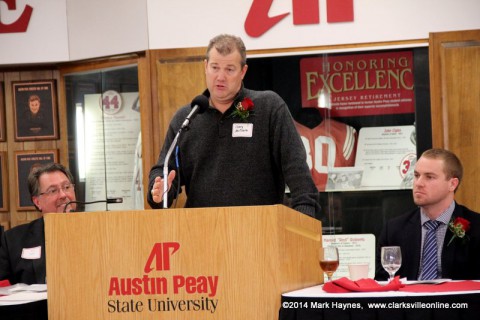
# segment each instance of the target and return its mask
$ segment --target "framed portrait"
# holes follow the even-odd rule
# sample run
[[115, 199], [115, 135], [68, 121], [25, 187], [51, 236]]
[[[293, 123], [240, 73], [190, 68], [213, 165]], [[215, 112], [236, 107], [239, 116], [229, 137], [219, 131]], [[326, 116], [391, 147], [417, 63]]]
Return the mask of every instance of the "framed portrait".
[[7, 153], [5, 152], [0, 152], [0, 212], [3, 212], [8, 210], [8, 188], [7, 181], [8, 175], [7, 166], [6, 161], [7, 163]]
[[55, 80], [43, 80], [39, 81], [24, 81], [12, 83], [14, 106], [15, 130], [15, 141], [44, 140], [51, 140], [58, 139], [58, 124], [56, 92]]
[[58, 154], [58, 150], [41, 150], [37, 151], [15, 151], [15, 159], [16, 165], [15, 165], [17, 184], [17, 210], [35, 210], [35, 207], [31, 199], [29, 190], [28, 189], [28, 177], [31, 171], [35, 170], [38, 167], [53, 162], [57, 162]]
[[5, 100], [4, 87], [4, 83], [0, 81], [0, 142], [2, 142], [6, 141], [6, 131], [5, 112]]

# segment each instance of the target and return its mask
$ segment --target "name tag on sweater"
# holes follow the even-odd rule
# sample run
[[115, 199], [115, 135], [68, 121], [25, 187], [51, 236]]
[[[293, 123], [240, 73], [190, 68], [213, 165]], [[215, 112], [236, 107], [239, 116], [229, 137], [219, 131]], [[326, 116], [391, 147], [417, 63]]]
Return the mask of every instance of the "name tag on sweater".
[[253, 124], [251, 123], [234, 123], [232, 129], [232, 137], [252, 137], [253, 133]]
[[37, 246], [39, 247], [29, 248], [23, 248], [21, 256], [24, 259], [30, 259], [28, 260], [36, 259], [40, 259], [41, 257], [41, 246]]

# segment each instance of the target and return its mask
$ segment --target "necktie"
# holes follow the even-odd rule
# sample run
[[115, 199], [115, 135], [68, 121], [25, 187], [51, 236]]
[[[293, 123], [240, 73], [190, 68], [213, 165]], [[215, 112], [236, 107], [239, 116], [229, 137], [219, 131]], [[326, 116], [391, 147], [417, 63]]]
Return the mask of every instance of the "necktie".
[[437, 221], [433, 220], [429, 220], [422, 225], [427, 229], [427, 231], [425, 239], [423, 251], [422, 270], [422, 276], [420, 280], [429, 280], [438, 278], [438, 270], [437, 266], [438, 262], [437, 255], [437, 244], [436, 231], [441, 223]]

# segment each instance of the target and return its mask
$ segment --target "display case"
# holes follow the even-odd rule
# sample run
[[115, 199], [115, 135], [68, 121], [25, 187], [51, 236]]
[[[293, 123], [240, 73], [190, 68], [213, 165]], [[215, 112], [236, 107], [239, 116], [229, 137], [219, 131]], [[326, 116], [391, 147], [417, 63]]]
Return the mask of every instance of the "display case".
[[[69, 161], [69, 167], [75, 177], [77, 201], [86, 202], [77, 206], [80, 211], [144, 209], [143, 191], [141, 166], [142, 158], [138, 69], [137, 65], [125, 65], [123, 66], [102, 68], [79, 72], [68, 73], [64, 75], [65, 91], [68, 113]], [[111, 203], [106, 203], [106, 199], [111, 199]]]
[[245, 87], [258, 90], [274, 90], [286, 101], [305, 146], [307, 154], [307, 161], [320, 194], [322, 210], [316, 217], [323, 222], [324, 234], [372, 233], [378, 237], [384, 221], [414, 207], [412, 196], [413, 170], [417, 155], [431, 147], [431, 130], [428, 62], [428, 48], [424, 47], [340, 53], [313, 53], [278, 56], [249, 57], [247, 63], [249, 67], [244, 81]]

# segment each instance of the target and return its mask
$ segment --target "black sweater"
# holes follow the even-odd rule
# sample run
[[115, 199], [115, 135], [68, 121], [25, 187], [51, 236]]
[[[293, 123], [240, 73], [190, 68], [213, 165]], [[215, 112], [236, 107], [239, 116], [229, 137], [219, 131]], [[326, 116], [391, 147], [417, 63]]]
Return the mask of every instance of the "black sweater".
[[[178, 155], [180, 170], [176, 169], [174, 155], [169, 162], [169, 171], [173, 169], [177, 171], [177, 176], [169, 193], [169, 199], [175, 196], [178, 185], [178, 170], [180, 173], [180, 183], [185, 186], [187, 197], [186, 207], [209, 207], [282, 204], [287, 184], [291, 193], [292, 208], [314, 217], [318, 204], [318, 193], [306, 162], [306, 153], [287, 106], [279, 95], [271, 91], [257, 91], [242, 89], [232, 105], [224, 114], [213, 108], [208, 109], [193, 120], [188, 130], [182, 132], [178, 143], [179, 149]], [[191, 109], [190, 104], [178, 110], [171, 121], [163, 148], [157, 163], [150, 171], [147, 198], [151, 208], [161, 208], [162, 204], [153, 202], [150, 191], [153, 185], [155, 177], [163, 175], [163, 165], [166, 154], [177, 132]], [[231, 113], [244, 97], [250, 98], [254, 104], [253, 112], [246, 121], [231, 117]], [[232, 137], [232, 130], [234, 123], [253, 123], [253, 137]], [[204, 94], [209, 97], [208, 89]]]

